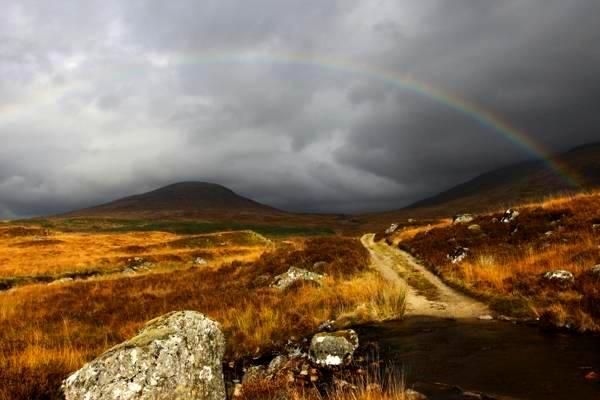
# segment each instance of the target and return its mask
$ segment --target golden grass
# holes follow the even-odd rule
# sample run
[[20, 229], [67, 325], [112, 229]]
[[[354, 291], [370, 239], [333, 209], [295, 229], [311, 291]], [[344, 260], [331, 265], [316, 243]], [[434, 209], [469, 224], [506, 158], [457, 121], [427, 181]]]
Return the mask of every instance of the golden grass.
[[[490, 298], [517, 299], [535, 315], [547, 318], [560, 325], [568, 323], [583, 331], [600, 329], [600, 293], [588, 272], [593, 265], [600, 264], [600, 230], [592, 227], [600, 223], [600, 192], [550, 198], [518, 208], [521, 213], [517, 219], [509, 224], [493, 222], [493, 218], [499, 219], [502, 213], [480, 216], [473, 222], [481, 226], [482, 232], [469, 231], [465, 225], [452, 225], [416, 235], [400, 242], [401, 246], [416, 253], [430, 265], [435, 266], [446, 280]], [[544, 282], [541, 277], [546, 271], [565, 270], [572, 272], [576, 279], [575, 286], [568, 288], [558, 288]], [[446, 257], [457, 246], [470, 248], [470, 255], [460, 263], [452, 265]], [[501, 305], [518, 303], [499, 301]], [[511, 312], [503, 308], [501, 312]]]
[[[0, 336], [0, 400], [59, 399], [58, 386], [67, 375], [108, 348], [133, 336], [146, 321], [170, 311], [188, 309], [200, 311], [221, 323], [228, 341], [227, 358], [233, 358], [284, 345], [290, 337], [311, 334], [324, 320], [339, 319], [341, 325], [369, 320], [396, 317], [402, 314], [404, 293], [401, 289], [389, 285], [368, 268], [368, 254], [358, 240], [338, 238], [312, 239], [300, 247], [297, 242], [264, 254], [257, 261], [250, 263], [237, 262], [217, 268], [202, 268], [144, 275], [126, 278], [83, 281], [54, 286], [32, 285], [0, 294]], [[310, 268], [314, 261], [328, 261], [325, 271], [328, 275], [322, 288], [307, 285], [293, 288], [283, 293], [268, 287], [268, 282], [257, 283], [257, 279], [264, 275], [270, 277], [283, 272], [291, 265]]]
[[[103, 234], [89, 233], [70, 233], [52, 232], [48, 235], [18, 236], [3, 235], [0, 228], [0, 277], [17, 277], [47, 275], [57, 275], [89, 270], [110, 271], [125, 263], [128, 258], [142, 256], [158, 263], [191, 262], [200, 249], [205, 257], [217, 260], [216, 264], [227, 263], [241, 258], [249, 261], [258, 257], [268, 246], [268, 242], [260, 240], [250, 240], [255, 233], [243, 232], [231, 232], [219, 234], [184, 236], [164, 232], [120, 233]], [[193, 240], [189, 246], [185, 246], [185, 240]], [[249, 236], [242, 238], [247, 240], [239, 240], [238, 236]], [[6, 231], [13, 227], [2, 229]]]

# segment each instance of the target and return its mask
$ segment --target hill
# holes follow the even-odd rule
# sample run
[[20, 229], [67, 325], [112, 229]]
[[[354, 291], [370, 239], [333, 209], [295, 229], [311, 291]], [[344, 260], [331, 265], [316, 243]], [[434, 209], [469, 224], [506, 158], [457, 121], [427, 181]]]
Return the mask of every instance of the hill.
[[156, 190], [123, 198], [101, 205], [69, 213], [66, 217], [119, 217], [126, 218], [187, 217], [231, 216], [245, 214], [248, 215], [279, 215], [283, 212], [239, 195], [227, 188], [218, 184], [202, 182], [182, 182], [163, 187]]
[[[408, 207], [410, 209], [449, 213], [460, 212], [480, 212], [489, 211], [505, 206], [538, 200], [545, 197], [562, 193], [577, 192], [593, 189], [600, 186], [600, 143], [596, 143], [579, 147], [554, 157], [549, 162], [544, 160], [527, 161], [491, 171], [430, 198], [418, 202]], [[567, 171], [569, 175], [575, 177], [577, 184], [573, 184], [563, 177], [557, 174], [550, 164], [558, 164]]]

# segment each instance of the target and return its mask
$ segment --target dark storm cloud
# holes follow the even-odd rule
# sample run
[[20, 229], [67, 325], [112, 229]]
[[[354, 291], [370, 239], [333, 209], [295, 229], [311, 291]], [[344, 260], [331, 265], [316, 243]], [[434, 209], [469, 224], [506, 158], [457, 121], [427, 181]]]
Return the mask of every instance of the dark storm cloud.
[[[596, 104], [600, 89], [600, 30], [597, 26], [600, 4], [593, 0], [480, 1], [476, 0], [372, 1], [233, 1], [96, 1], [0, 1], [0, 173], [0, 218], [52, 213], [104, 201], [181, 180], [207, 180], [221, 183], [260, 201], [295, 210], [350, 212], [398, 207], [496, 167], [532, 156], [528, 150], [453, 108], [378, 78], [374, 71], [383, 70], [395, 76], [410, 76], [465, 98], [497, 114], [554, 152], [597, 139], [600, 119]], [[331, 59], [350, 65], [369, 65], [370, 74], [321, 66]]]

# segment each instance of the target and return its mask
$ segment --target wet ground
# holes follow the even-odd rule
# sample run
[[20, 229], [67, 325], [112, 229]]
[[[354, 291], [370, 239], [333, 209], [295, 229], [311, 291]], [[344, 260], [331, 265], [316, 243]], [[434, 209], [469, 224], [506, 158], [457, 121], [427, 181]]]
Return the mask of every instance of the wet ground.
[[[402, 321], [385, 323], [358, 328], [361, 342], [376, 341], [379, 345], [379, 357], [401, 370], [409, 387], [416, 384], [426, 391], [429, 384], [440, 383], [459, 386], [465, 390], [482, 392], [504, 398], [538, 400], [600, 400], [600, 382], [587, 380], [585, 376], [593, 371], [600, 373], [600, 337], [557, 333], [544, 333], [538, 328], [497, 321], [457, 320], [426, 317], [411, 317]], [[444, 400], [454, 398], [450, 393], [443, 394], [441, 390], [430, 390], [430, 400]]]

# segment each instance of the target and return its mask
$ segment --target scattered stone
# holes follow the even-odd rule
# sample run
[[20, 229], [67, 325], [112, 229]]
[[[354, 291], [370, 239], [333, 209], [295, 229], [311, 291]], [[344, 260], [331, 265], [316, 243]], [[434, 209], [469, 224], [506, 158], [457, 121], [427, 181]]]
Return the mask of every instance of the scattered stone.
[[481, 231], [481, 226], [477, 224], [473, 224], [468, 226], [468, 230], [473, 231]]
[[571, 272], [564, 270], [558, 270], [554, 271], [550, 271], [543, 274], [543, 279], [547, 281], [558, 285], [564, 288], [572, 285], [575, 281], [575, 277]]
[[219, 324], [194, 311], [182, 311], [167, 314], [148, 322], [137, 336], [112, 348], [71, 375], [64, 381], [62, 386], [66, 400], [102, 400], [109, 399], [140, 400], [164, 398], [206, 400], [225, 400], [225, 390], [222, 367], [222, 359], [225, 349], [225, 339]]
[[589, 273], [594, 276], [600, 278], [600, 264], [599, 264], [590, 268]]
[[194, 264], [199, 265], [206, 265], [207, 263], [207, 261], [201, 257], [198, 257], [194, 259]]
[[548, 231], [544, 233], [544, 236], [549, 237], [550, 237], [555, 233], [552, 231]]
[[73, 278], [67, 277], [59, 279], [53, 281], [48, 284], [50, 286], [63, 284], [64, 283], [73, 281]]
[[509, 223], [515, 220], [520, 214], [517, 210], [510, 209], [506, 210], [503, 216], [500, 221], [503, 223]]
[[359, 343], [357, 333], [353, 330], [344, 330], [331, 333], [319, 333], [314, 336], [311, 341], [309, 351], [310, 358], [315, 364], [323, 366], [335, 366], [346, 365], [351, 362], [354, 352], [358, 347]]
[[397, 223], [393, 223], [385, 230], [385, 234], [387, 234], [388, 235], [393, 233], [398, 229], [399, 225]]
[[451, 253], [447, 255], [447, 257], [451, 262], [452, 264], [456, 264], [461, 262], [468, 256], [469, 252], [469, 248], [458, 246]]
[[453, 217], [453, 224], [462, 224], [471, 222], [474, 220], [474, 216], [471, 214], [458, 214]]
[[318, 271], [322, 271], [328, 264], [327, 262], [323, 261], [318, 261], [313, 264], [313, 270]]
[[277, 355], [269, 364], [267, 370], [267, 374], [271, 375], [275, 375], [276, 374], [288, 363], [289, 359], [287, 356], [283, 355]]
[[416, 223], [416, 219], [410, 218], [406, 221], [411, 224]]
[[478, 317], [479, 320], [483, 320], [487, 321], [494, 320], [494, 317], [490, 315], [482, 315]]
[[135, 257], [133, 258], [128, 260], [127, 263], [127, 268], [124, 272], [129, 272], [131, 271], [136, 272], [141, 270], [145, 270], [153, 266], [151, 265], [154, 265], [150, 262], [141, 257]]
[[259, 381], [266, 378], [268, 374], [267, 372], [267, 368], [261, 365], [256, 366], [252, 366], [248, 368], [244, 375], [242, 379], [242, 384], [246, 384], [246, 383]]
[[284, 273], [275, 277], [273, 282], [270, 286], [283, 291], [295, 283], [300, 281], [311, 282], [315, 283], [320, 286], [324, 277], [323, 275], [319, 274], [303, 269], [295, 267], [290, 267], [287, 272]]
[[423, 394], [412, 389], [407, 389], [404, 394], [404, 398], [407, 400], [426, 400], [429, 398]]
[[318, 330], [321, 331], [331, 332], [335, 330], [335, 321], [333, 320], [329, 320], [324, 322], [318, 326]]

